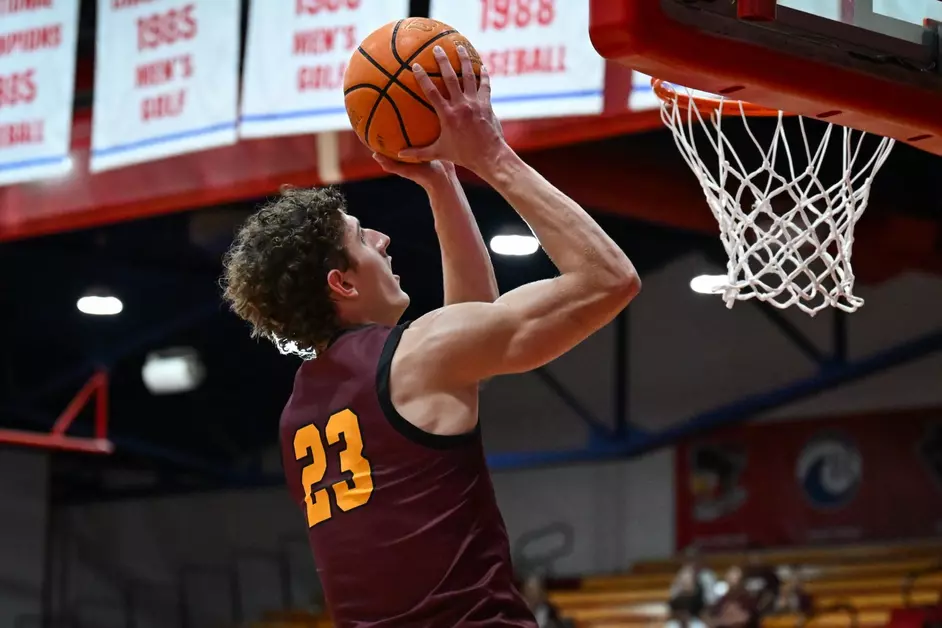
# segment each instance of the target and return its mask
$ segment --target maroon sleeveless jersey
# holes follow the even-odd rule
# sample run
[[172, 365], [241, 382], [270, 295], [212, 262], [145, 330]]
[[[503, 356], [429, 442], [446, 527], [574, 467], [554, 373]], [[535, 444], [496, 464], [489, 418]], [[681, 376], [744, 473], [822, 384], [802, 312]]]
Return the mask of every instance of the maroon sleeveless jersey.
[[389, 399], [390, 362], [406, 325], [391, 328], [373, 325], [346, 331], [317, 359], [305, 362], [297, 373], [293, 393], [282, 415], [280, 431], [287, 484], [308, 525], [310, 542], [334, 624], [339, 628], [396, 627], [536, 627], [535, 619], [514, 585], [508, 539], [486, 465], [479, 429], [461, 436], [437, 436], [421, 430], [400, 416]]

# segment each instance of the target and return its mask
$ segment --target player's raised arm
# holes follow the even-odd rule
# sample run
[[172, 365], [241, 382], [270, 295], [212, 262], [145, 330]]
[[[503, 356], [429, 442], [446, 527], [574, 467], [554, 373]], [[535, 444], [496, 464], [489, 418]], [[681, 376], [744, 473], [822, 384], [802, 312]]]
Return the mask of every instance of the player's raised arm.
[[444, 98], [419, 66], [412, 69], [441, 119], [442, 132], [438, 141], [430, 147], [408, 151], [408, 155], [425, 159], [444, 158], [470, 169], [503, 195], [532, 229], [561, 273], [559, 277], [523, 286], [499, 298], [494, 304], [463, 304], [447, 307], [420, 318], [404, 336], [396, 361], [420, 368], [420, 360], [438, 367], [426, 374], [446, 387], [467, 385], [494, 375], [532, 370], [563, 354], [613, 319], [640, 290], [640, 281], [628, 257], [578, 204], [559, 191], [515, 154], [504, 141], [490, 102], [490, 82], [484, 70], [479, 89], [468, 85], [458, 97]]
[[492, 302], [497, 299], [499, 293], [492, 263], [488, 252], [453, 164], [446, 161], [437, 161], [417, 164], [394, 161], [379, 154], [373, 154], [376, 161], [388, 172], [413, 180], [422, 187], [428, 195], [441, 250], [445, 305], [468, 302]]
[[[375, 158], [385, 170], [413, 180], [424, 188], [429, 197], [442, 254], [444, 289], [444, 301], [446, 305], [474, 301], [493, 302], [499, 294], [491, 260], [465, 194], [452, 163], [446, 160], [415, 164], [394, 161], [376, 153]], [[462, 76], [460, 80], [441, 47], [432, 50], [442, 69], [442, 80], [446, 87], [450, 98], [460, 99], [465, 91], [477, 91], [477, 85], [471, 59], [468, 54], [460, 55]]]

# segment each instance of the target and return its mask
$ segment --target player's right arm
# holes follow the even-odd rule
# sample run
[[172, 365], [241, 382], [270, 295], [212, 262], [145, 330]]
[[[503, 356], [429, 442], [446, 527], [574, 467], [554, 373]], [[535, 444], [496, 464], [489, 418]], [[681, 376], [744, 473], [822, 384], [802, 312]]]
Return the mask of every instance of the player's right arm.
[[640, 281], [629, 259], [586, 212], [525, 164], [508, 149], [495, 164], [491, 172], [477, 172], [502, 194], [529, 224], [561, 274], [554, 278], [527, 284], [505, 294], [493, 303], [468, 303], [452, 305], [433, 312], [417, 320], [403, 338], [403, 349], [414, 346], [420, 349], [421, 362], [431, 367], [423, 379], [434, 379], [445, 388], [460, 387], [498, 375], [525, 372], [544, 365], [568, 351], [614, 318], [640, 290]]
[[496, 375], [526, 372], [557, 358], [613, 319], [640, 290], [639, 277], [627, 256], [579, 205], [562, 193], [520, 159], [505, 142], [490, 103], [490, 85], [485, 71], [479, 88], [467, 84], [462, 97], [443, 99], [422, 69], [414, 68], [418, 81], [437, 110], [443, 131], [438, 141], [429, 147], [409, 152], [424, 159], [444, 158], [469, 168], [501, 194], [528, 223], [561, 274], [556, 278], [528, 284], [506, 294], [493, 303], [466, 303], [444, 307], [417, 320], [403, 337], [397, 359], [403, 367], [427, 370], [420, 378], [434, 383], [434, 388], [445, 389], [467, 386]]

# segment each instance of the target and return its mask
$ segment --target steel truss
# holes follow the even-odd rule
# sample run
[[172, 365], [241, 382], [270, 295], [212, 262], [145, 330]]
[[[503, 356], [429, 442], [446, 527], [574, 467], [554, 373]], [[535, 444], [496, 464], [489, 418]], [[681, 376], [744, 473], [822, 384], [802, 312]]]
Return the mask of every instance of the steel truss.
[[[942, 328], [864, 357], [851, 360], [847, 357], [847, 328], [845, 314], [835, 313], [830, 351], [822, 351], [777, 311], [757, 302], [755, 307], [818, 368], [816, 374], [764, 392], [747, 395], [736, 401], [699, 413], [668, 428], [657, 430], [642, 429], [631, 421], [629, 375], [631, 366], [629, 341], [630, 323], [628, 310], [614, 320], [614, 416], [607, 421], [584, 406], [566, 385], [545, 368], [536, 371], [534, 375], [590, 428], [588, 442], [579, 448], [559, 450], [493, 453], [487, 458], [492, 469], [504, 470], [573, 463], [587, 463], [628, 458], [670, 445], [700, 433], [746, 421], [762, 413], [924, 357], [942, 349]], [[240, 467], [173, 451], [141, 440], [114, 435], [112, 439], [117, 449], [161, 465], [163, 472], [157, 474], [154, 484], [136, 487], [65, 491], [64, 498], [73, 501], [94, 501], [142, 498], [158, 495], [189, 493], [210, 490], [275, 486], [283, 484], [283, 476], [262, 473], [259, 469]], [[123, 354], [141, 345], [140, 341], [124, 344]], [[192, 314], [184, 320], [194, 321]]]
[[748, 420], [763, 412], [775, 409], [895, 367], [918, 360], [942, 349], [942, 328], [856, 360], [847, 360], [847, 335], [846, 314], [834, 311], [831, 352], [822, 352], [777, 310], [753, 300], [755, 307], [808, 358], [818, 366], [818, 371], [813, 375], [761, 393], [746, 395], [738, 400], [692, 416], [670, 427], [659, 430], [643, 430], [630, 423], [627, 408], [629, 395], [628, 310], [624, 311], [615, 321], [615, 428], [604, 427], [606, 423], [582, 407], [571, 402], [574, 397], [562, 384], [552, 379], [545, 371], [539, 377], [582, 420], [591, 427], [589, 442], [581, 448], [563, 450], [497, 453], [489, 456], [488, 461], [492, 469], [503, 470], [628, 458], [671, 445], [695, 435]]

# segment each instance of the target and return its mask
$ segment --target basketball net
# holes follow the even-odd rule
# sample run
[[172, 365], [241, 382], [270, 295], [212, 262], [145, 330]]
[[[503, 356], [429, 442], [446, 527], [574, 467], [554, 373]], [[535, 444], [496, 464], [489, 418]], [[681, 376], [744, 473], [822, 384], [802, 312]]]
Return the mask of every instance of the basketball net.
[[[791, 147], [782, 121], [790, 114], [654, 80], [651, 84], [661, 100], [661, 118], [672, 133], [680, 153], [700, 183], [710, 208], [719, 225], [721, 240], [729, 258], [725, 282], [713, 287], [713, 292], [720, 293], [729, 309], [736, 302], [755, 298], [782, 309], [795, 306], [812, 316], [829, 306], [853, 313], [864, 301], [853, 294], [854, 280], [851, 258], [855, 224], [867, 207], [872, 181], [890, 153], [895, 141], [884, 137], [868, 157], [864, 144], [866, 133], [828, 124], [817, 144], [808, 137], [805, 118], [797, 117], [802, 142]], [[842, 174], [839, 180], [826, 185], [819, 176], [833, 136], [841, 135]], [[740, 117], [750, 142], [735, 148], [724, 134], [725, 118]], [[775, 118], [775, 126], [770, 142], [760, 142], [750, 127], [750, 117]], [[757, 151], [762, 163], [747, 169], [738, 151]], [[796, 168], [796, 156], [805, 160]], [[754, 155], [742, 155], [754, 161]]]

